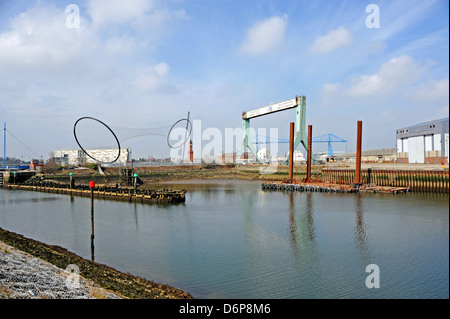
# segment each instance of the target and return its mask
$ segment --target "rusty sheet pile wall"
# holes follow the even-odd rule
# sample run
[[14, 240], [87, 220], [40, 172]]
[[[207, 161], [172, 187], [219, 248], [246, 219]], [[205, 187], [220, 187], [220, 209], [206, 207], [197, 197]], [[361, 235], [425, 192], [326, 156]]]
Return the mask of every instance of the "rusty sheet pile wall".
[[[386, 170], [366, 169], [362, 171], [362, 184], [374, 184], [378, 186], [405, 187], [409, 187], [411, 191], [424, 192], [449, 193], [449, 171], [434, 171], [412, 170]], [[323, 169], [320, 178], [323, 182], [331, 182], [348, 185], [353, 183], [355, 175], [355, 169]]]

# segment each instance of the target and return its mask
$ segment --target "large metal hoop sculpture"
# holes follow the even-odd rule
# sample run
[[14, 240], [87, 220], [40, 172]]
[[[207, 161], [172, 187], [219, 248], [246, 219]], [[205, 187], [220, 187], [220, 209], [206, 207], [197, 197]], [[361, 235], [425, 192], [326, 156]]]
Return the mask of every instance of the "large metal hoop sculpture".
[[[115, 162], [119, 159], [121, 152], [121, 148], [120, 143], [117, 137], [111, 128], [103, 122], [95, 118], [91, 117], [81, 117], [75, 122], [73, 130], [74, 136], [76, 141], [78, 145], [85, 154], [95, 161], [104, 164], [111, 164]], [[104, 126], [110, 131], [117, 143], [118, 147], [118, 154], [116, 158], [113, 161], [107, 162], [100, 161], [88, 153], [82, 146], [78, 140], [76, 133], [76, 127], [78, 123], [82, 120], [84, 120], [87, 119], [93, 120], [98, 122]]]
[[[174, 149], [178, 148], [182, 146], [186, 143], [192, 132], [192, 125], [189, 119], [180, 119], [173, 124], [168, 133], [167, 138], [167, 143], [170, 148]], [[172, 129], [179, 123], [185, 121], [186, 121], [186, 133], [184, 141], [178, 146], [174, 146], [170, 144], [169, 139]], [[189, 126], [189, 131], [188, 129]]]

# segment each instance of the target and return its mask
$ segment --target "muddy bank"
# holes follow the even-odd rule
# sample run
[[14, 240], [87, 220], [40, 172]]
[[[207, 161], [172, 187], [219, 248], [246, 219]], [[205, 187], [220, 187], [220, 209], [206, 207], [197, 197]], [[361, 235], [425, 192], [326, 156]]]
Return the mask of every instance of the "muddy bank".
[[[288, 177], [288, 169], [287, 165], [279, 165], [275, 167], [255, 164], [241, 165], [230, 164], [224, 165], [208, 165], [203, 165], [154, 166], [148, 167], [134, 167], [134, 172], [145, 182], [140, 188], [147, 188], [152, 186], [150, 184], [167, 181], [194, 180], [217, 179], [250, 180], [282, 180]], [[52, 180], [62, 183], [69, 183], [69, 173], [72, 173], [75, 183], [80, 184], [87, 184], [91, 179], [97, 183], [107, 185], [114, 185], [120, 182], [119, 172], [120, 168], [114, 167], [106, 167], [102, 169], [105, 174], [99, 174], [98, 171], [90, 169], [76, 170], [78, 169], [54, 171], [51, 173], [45, 173], [45, 179]], [[294, 167], [294, 174], [297, 179], [305, 178], [306, 174], [306, 165], [297, 163]], [[312, 170], [312, 175], [315, 176], [320, 173], [322, 166], [317, 165], [313, 165]]]
[[191, 299], [193, 298], [189, 293], [163, 284], [159, 284], [133, 275], [121, 272], [108, 266], [85, 259], [61, 247], [49, 245], [0, 228], [0, 241], [5, 243], [19, 250], [30, 254], [46, 261], [56, 266], [61, 269], [65, 269], [69, 265], [74, 264], [78, 266], [81, 276], [93, 282], [102, 288], [112, 291], [127, 298], [136, 299]]

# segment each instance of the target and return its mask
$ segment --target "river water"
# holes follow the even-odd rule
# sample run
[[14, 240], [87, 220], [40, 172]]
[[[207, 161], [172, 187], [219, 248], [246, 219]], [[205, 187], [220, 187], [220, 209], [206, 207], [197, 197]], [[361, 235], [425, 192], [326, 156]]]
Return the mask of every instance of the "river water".
[[[0, 227], [49, 244], [61, 246], [85, 258], [97, 261], [123, 271], [188, 291], [196, 298], [328, 298], [449, 298], [449, 194], [382, 194], [296, 193], [261, 190], [259, 182], [215, 180], [165, 184], [166, 188], [188, 190], [185, 203], [173, 205], [151, 205], [96, 199], [94, 204], [95, 248], [91, 251], [90, 198], [34, 192], [0, 189]], [[378, 283], [379, 287], [367, 288]]]

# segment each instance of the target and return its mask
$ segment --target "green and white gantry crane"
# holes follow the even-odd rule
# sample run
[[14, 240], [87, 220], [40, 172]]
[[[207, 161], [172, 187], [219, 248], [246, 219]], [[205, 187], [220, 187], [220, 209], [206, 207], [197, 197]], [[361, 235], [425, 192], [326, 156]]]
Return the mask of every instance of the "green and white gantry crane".
[[[254, 156], [257, 163], [261, 163], [253, 145], [250, 141], [250, 119], [290, 109], [296, 108], [296, 124], [294, 144], [294, 149], [296, 149], [301, 142], [306, 152], [307, 148], [306, 119], [306, 96], [298, 96], [292, 99], [267, 106], [243, 113], [242, 116], [242, 126], [244, 133], [244, 139], [240, 150], [237, 155], [236, 159], [239, 159], [246, 150], [248, 148]], [[289, 159], [289, 154], [286, 159], [286, 164]]]

